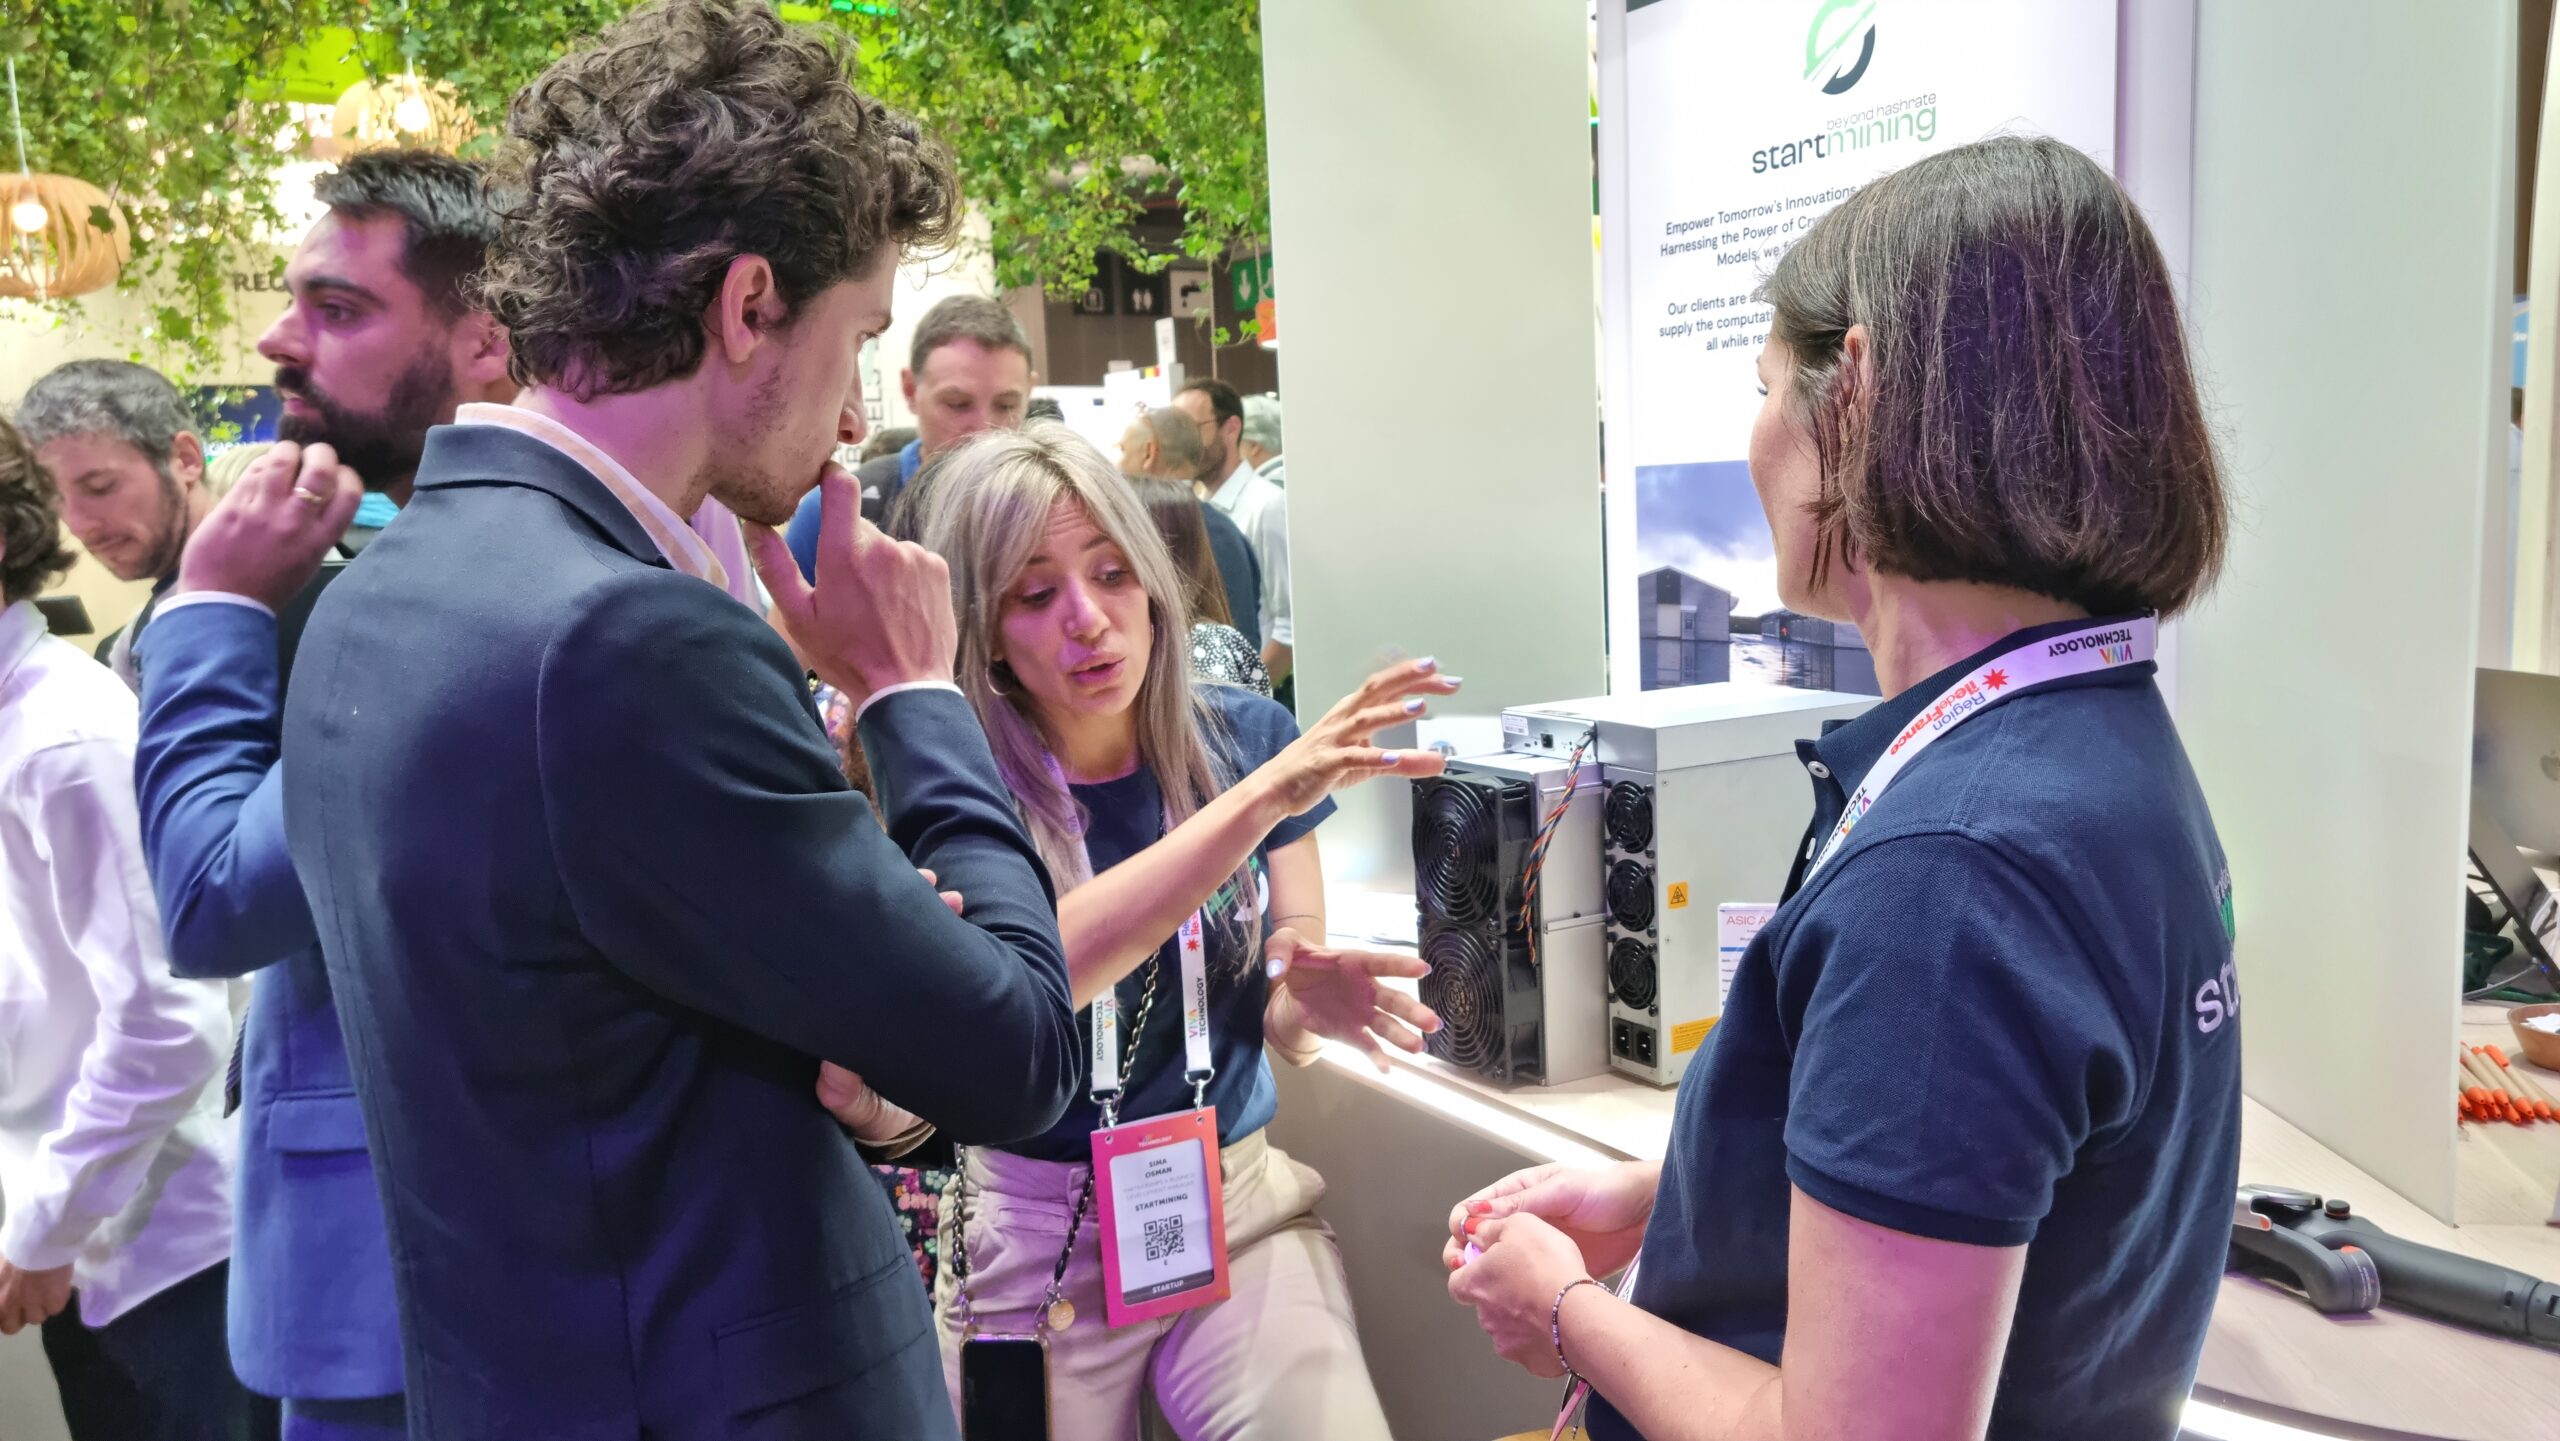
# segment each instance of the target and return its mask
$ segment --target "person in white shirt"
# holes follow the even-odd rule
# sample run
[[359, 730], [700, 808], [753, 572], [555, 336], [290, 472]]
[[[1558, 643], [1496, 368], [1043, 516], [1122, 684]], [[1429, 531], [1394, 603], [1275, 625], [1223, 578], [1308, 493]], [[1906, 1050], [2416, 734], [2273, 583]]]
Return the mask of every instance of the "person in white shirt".
[[0, 1232], [0, 1335], [39, 1325], [74, 1441], [232, 1441], [255, 1434], [253, 1401], [233, 1377], [224, 1340], [233, 1137], [219, 1116], [219, 1078], [233, 1031], [224, 986], [172, 978], [140, 842], [133, 777], [138, 704], [109, 670], [48, 633], [31, 600], [69, 565], [53, 483], [15, 427], [0, 421], [0, 834]]
[[1264, 660], [1279, 697], [1286, 703], [1293, 656], [1286, 490], [1256, 472], [1240, 450], [1245, 413], [1239, 393], [1221, 380], [1205, 378], [1191, 380], [1173, 402], [1200, 426], [1203, 452], [1200, 481], [1206, 501], [1229, 516], [1252, 544], [1262, 569], [1260, 621]]

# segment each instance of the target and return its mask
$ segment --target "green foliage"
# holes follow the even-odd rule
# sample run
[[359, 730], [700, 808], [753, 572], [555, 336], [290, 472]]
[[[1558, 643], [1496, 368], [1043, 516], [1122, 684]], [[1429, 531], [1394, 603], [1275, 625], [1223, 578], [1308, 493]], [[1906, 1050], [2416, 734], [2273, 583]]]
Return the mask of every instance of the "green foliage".
[[323, 0], [0, 0], [0, 49], [15, 57], [31, 168], [82, 178], [107, 192], [131, 224], [134, 256], [118, 284], [131, 289], [152, 279], [157, 297], [147, 346], [175, 360], [180, 370], [213, 360], [231, 317], [229, 282], [240, 243], [273, 219], [273, 179], [284, 112], [255, 102], [271, 90], [270, 73], [307, 28], [322, 22]]
[[[1258, 0], [903, 0], [891, 18], [842, 17], [864, 43], [863, 83], [883, 99], [919, 115], [953, 145], [967, 193], [991, 223], [997, 283], [1006, 287], [1044, 281], [1052, 294], [1073, 295], [1089, 284], [1096, 250], [1128, 249], [1127, 230], [1149, 194], [1170, 192], [1184, 208], [1183, 254], [1217, 260], [1269, 231]], [[1150, 161], [1165, 174], [1132, 178], [1123, 168], [1126, 160]], [[1175, 256], [1129, 256], [1141, 269], [1158, 270]]]
[[468, 156], [494, 151], [513, 94], [555, 60], [635, 7], [634, 0], [395, 0], [382, 11], [399, 32], [397, 49], [420, 74], [454, 85], [476, 120], [480, 133], [463, 151]]
[[[228, 279], [251, 238], [272, 225], [278, 135], [286, 122], [277, 77], [287, 56], [326, 26], [343, 26], [369, 40], [355, 60], [377, 75], [405, 64], [457, 87], [483, 131], [465, 153], [491, 149], [509, 97], [554, 58], [631, 7], [632, 0], [0, 0], [0, 53], [16, 54], [32, 167], [82, 177], [108, 191], [133, 223], [135, 258], [118, 285], [151, 288], [156, 301], [145, 352], [179, 374], [215, 363], [233, 319]], [[847, 6], [822, 0], [810, 9], [860, 42], [863, 86], [944, 134], [958, 158], [964, 191], [991, 223], [996, 282], [1073, 294], [1089, 283], [1097, 250], [1129, 250], [1128, 229], [1150, 197], [1171, 194], [1184, 209], [1183, 254], [1217, 260], [1269, 233], [1257, 0], [914, 0]], [[1175, 256], [1129, 256], [1152, 271]]]

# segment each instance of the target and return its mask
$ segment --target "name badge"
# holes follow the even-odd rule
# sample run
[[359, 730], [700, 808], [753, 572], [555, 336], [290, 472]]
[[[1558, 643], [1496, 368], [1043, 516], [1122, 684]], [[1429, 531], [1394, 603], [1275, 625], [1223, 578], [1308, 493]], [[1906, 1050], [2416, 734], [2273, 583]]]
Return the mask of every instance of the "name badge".
[[1105, 1281], [1106, 1324], [1115, 1328], [1200, 1307], [1229, 1297], [1230, 1287], [1217, 1126], [1213, 1105], [1095, 1131], [1092, 1136], [1093, 1170]]

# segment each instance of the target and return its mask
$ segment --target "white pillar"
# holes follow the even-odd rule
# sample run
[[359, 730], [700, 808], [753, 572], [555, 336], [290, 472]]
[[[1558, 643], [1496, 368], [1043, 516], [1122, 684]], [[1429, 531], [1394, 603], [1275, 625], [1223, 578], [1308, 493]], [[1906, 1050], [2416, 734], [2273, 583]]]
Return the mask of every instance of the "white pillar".
[[2232, 863], [2239, 923], [2247, 1088], [2259, 1100], [2430, 1212], [2453, 1219], [2456, 1134], [2451, 1115], [2483, 497], [2506, 468], [2516, 22], [2512, 5], [2338, 5], [2308, 0], [2203, 0], [2199, 13], [2191, 310], [2202, 380], [2235, 495], [2233, 548], [2223, 586], [2183, 629], [2178, 715]]
[[[1394, 650], [1437, 657], [1468, 684], [1456, 711], [1490, 714], [1505, 705], [1594, 694], [1605, 688], [1586, 7], [1549, 0], [1266, 0], [1262, 10], [1284, 395], [1300, 715], [1312, 720]], [[1410, 875], [1405, 796], [1374, 784], [1342, 797], [1343, 814], [1324, 830], [1329, 875], [1337, 879]]]

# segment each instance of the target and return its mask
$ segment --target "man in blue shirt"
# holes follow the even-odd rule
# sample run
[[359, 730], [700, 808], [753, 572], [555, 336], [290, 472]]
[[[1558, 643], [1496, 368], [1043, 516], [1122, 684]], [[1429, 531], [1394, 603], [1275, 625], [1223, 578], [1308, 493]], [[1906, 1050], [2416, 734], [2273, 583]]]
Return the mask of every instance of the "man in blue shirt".
[[[924, 466], [967, 438], [987, 429], [1020, 427], [1024, 420], [1033, 382], [1031, 347], [1018, 322], [1000, 302], [984, 296], [956, 295], [935, 304], [918, 324], [900, 387], [915, 418], [917, 438], [898, 451], [875, 458], [857, 468], [865, 519], [883, 525], [889, 506]], [[813, 490], [797, 511], [786, 536], [804, 577], [814, 580], [819, 531], [818, 491]]]

